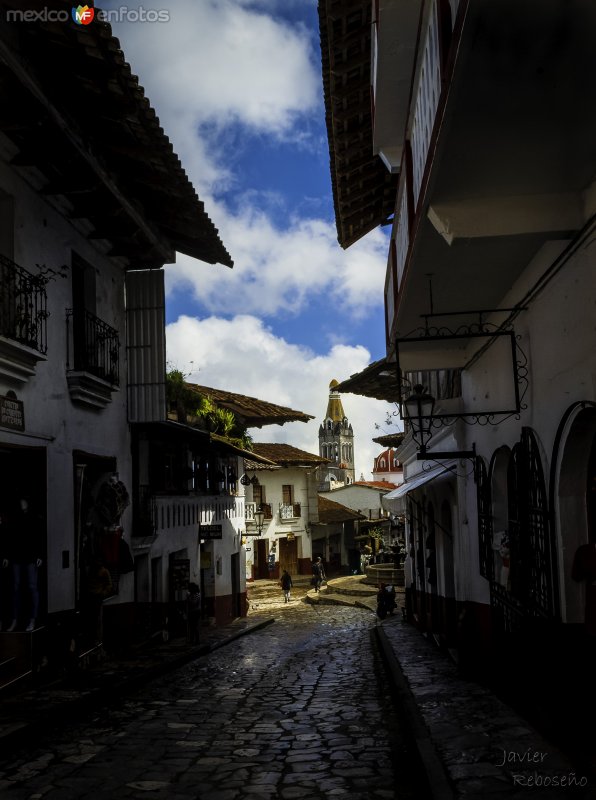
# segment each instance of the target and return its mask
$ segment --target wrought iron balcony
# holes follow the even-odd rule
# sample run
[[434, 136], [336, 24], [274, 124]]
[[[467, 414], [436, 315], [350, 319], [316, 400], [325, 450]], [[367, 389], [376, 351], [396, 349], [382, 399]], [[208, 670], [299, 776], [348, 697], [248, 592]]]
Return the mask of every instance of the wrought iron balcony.
[[[87, 372], [114, 386], [119, 386], [119, 360], [120, 342], [118, 332], [106, 323], [87, 310], [77, 311], [70, 309], [67, 312], [67, 326], [72, 325], [72, 355], [73, 363], [70, 362], [71, 355], [69, 351], [67, 362], [70, 370]], [[70, 334], [67, 340], [71, 341]]]
[[279, 507], [279, 514], [280, 520], [287, 520], [301, 517], [301, 507], [300, 503], [292, 503], [286, 504], [282, 503]]
[[47, 319], [49, 315], [47, 308], [47, 295], [43, 278], [30, 273], [4, 256], [0, 255], [0, 335], [25, 345], [43, 354], [47, 353]]

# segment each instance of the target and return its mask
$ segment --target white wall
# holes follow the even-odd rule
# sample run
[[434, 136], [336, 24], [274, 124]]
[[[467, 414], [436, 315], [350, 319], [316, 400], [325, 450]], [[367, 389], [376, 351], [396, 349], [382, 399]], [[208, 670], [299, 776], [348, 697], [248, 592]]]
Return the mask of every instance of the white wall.
[[[49, 317], [47, 321], [48, 357], [37, 365], [35, 374], [26, 384], [0, 377], [0, 395], [12, 389], [24, 406], [26, 428], [23, 434], [0, 429], [0, 442], [18, 445], [47, 447], [48, 611], [52, 612], [72, 608], [75, 600], [75, 579], [73, 469], [73, 450], [117, 458], [120, 478], [131, 492], [130, 440], [126, 412], [126, 364], [124, 316], [124, 272], [121, 266], [104, 256], [67, 221], [6, 165], [0, 162], [0, 187], [15, 198], [14, 262], [33, 274], [37, 273], [37, 264], [53, 269], [68, 266], [66, 279], [58, 277], [47, 285]], [[71, 255], [72, 249], [97, 269], [97, 315], [120, 332], [120, 389], [114, 393], [108, 408], [98, 411], [76, 405], [71, 401], [66, 380], [66, 308], [72, 308]], [[132, 599], [132, 576], [122, 576], [119, 600]], [[130, 531], [130, 506], [123, 516], [124, 531]], [[62, 568], [62, 551], [70, 551], [70, 567]]]

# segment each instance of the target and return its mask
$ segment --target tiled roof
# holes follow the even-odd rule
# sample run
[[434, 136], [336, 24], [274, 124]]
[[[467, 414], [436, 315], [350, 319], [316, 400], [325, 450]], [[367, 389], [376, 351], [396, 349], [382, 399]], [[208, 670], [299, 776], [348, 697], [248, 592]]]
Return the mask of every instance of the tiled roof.
[[352, 393], [394, 403], [398, 402], [399, 396], [396, 364], [383, 358], [371, 364], [360, 372], [352, 375], [337, 386], [336, 391], [341, 392]]
[[281, 466], [299, 466], [314, 467], [320, 464], [328, 463], [328, 459], [299, 449], [287, 444], [281, 443], [254, 443], [253, 448], [254, 452], [272, 461]]
[[395, 433], [386, 435], [373, 438], [373, 442], [377, 443], [382, 446], [396, 448], [400, 447], [403, 441], [405, 435], [404, 432], [397, 432]]
[[396, 488], [396, 484], [390, 482], [384, 481], [356, 481], [353, 485], [390, 490]]
[[319, 21], [322, 58], [322, 71], [330, 161], [330, 167], [338, 240], [342, 247], [347, 247], [377, 226], [387, 221], [394, 211], [397, 187], [397, 175], [392, 175], [373, 152], [371, 94], [371, 0], [319, 0]]
[[252, 452], [240, 447], [232, 442], [226, 437], [211, 432], [209, 435], [212, 442], [216, 444], [219, 448], [225, 452], [231, 453], [251, 459], [251, 463], [256, 466], [252, 468], [262, 468], [277, 469], [278, 467], [265, 457]]
[[[33, 22], [6, 24], [6, 13], [23, 11], [23, 0], [0, 0], [0, 95], [3, 109], [11, 109], [11, 116], [5, 118], [2, 130], [16, 148], [13, 166], [35, 169], [46, 179], [40, 190], [74, 220], [88, 219], [92, 237], [113, 243], [109, 255], [127, 258], [129, 268], [147, 268], [175, 260], [175, 250], [209, 263], [234, 264], [179, 160], [152, 107], [108, 23], [97, 17], [87, 26], [41, 18]], [[49, 7], [70, 15], [73, 3], [27, 0], [27, 11], [40, 12]]]
[[318, 504], [319, 522], [322, 524], [330, 524], [336, 522], [341, 522], [353, 520], [363, 520], [367, 518], [359, 513], [325, 497], [318, 495]]
[[259, 428], [265, 425], [276, 424], [282, 425], [287, 422], [297, 421], [306, 422], [314, 418], [311, 415], [265, 401], [224, 390], [193, 384], [187, 384], [189, 388], [203, 396], [210, 397], [218, 406], [232, 411], [241, 424], [249, 428], [255, 427]]

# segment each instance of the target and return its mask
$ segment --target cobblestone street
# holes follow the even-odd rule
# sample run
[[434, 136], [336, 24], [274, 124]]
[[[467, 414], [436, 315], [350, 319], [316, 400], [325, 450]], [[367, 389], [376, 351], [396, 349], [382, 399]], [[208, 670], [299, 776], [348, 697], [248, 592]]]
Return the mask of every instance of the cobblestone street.
[[189, 664], [148, 685], [125, 702], [91, 715], [77, 724], [58, 727], [33, 747], [14, 754], [8, 763], [0, 763], [0, 794], [7, 797], [64, 800], [83, 798], [189, 798], [204, 800], [248, 800], [260, 798], [380, 798], [425, 798], [425, 790], [394, 708], [371, 632], [375, 617], [363, 609], [309, 605], [298, 599], [308, 587], [296, 588], [291, 604], [284, 604], [280, 589], [274, 586], [251, 587], [251, 615], [274, 614], [277, 622]]

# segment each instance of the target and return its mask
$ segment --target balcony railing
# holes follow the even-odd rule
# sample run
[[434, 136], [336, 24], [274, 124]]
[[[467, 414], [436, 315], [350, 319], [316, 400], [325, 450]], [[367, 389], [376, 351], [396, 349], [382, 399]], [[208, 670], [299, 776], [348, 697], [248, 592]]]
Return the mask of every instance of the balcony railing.
[[48, 316], [45, 283], [41, 277], [33, 275], [4, 256], [0, 255], [0, 335], [25, 345], [43, 354], [47, 352], [47, 321]]
[[196, 530], [198, 524], [208, 525], [226, 520], [234, 521], [234, 528], [238, 527], [239, 522], [245, 518], [245, 505], [243, 497], [224, 497], [214, 498], [183, 496], [165, 496], [153, 495], [147, 486], [141, 486], [139, 498], [141, 507], [139, 511], [145, 522], [145, 531], [150, 518], [154, 534], [164, 533], [174, 529], [191, 529]]
[[412, 144], [414, 205], [417, 207], [430, 145], [441, 89], [441, 71], [439, 41], [439, 29], [438, 6], [437, 0], [433, 0], [422, 46], [422, 65], [420, 71], [410, 136]]
[[[411, 249], [412, 223], [419, 211], [424, 189], [424, 185], [442, 88], [441, 50], [439, 45], [441, 24], [438, 0], [432, 0], [427, 20], [421, 36], [421, 63], [414, 88], [409, 129], [407, 135], [411, 146], [405, 149], [401, 166], [395, 217], [392, 234], [394, 258], [389, 260], [385, 291], [387, 330], [390, 337], [397, 311], [395, 299], [399, 297], [407, 260]], [[456, 2], [451, 12], [456, 15], [458, 6]]]
[[[72, 326], [72, 351], [73, 363], [70, 365], [70, 351], [67, 357], [67, 362], [69, 369], [87, 372], [109, 383], [113, 386], [119, 386], [119, 360], [120, 342], [118, 332], [113, 328], [90, 312], [85, 310], [81, 311], [74, 311], [70, 308], [67, 312], [67, 327]], [[68, 341], [71, 342], [69, 330]]]
[[283, 503], [279, 505], [279, 514], [280, 520], [288, 520], [301, 517], [301, 507], [300, 503], [284, 504]]

